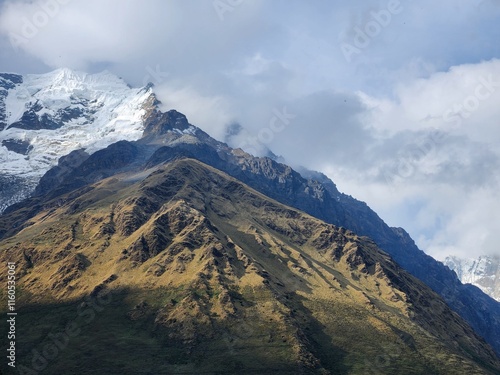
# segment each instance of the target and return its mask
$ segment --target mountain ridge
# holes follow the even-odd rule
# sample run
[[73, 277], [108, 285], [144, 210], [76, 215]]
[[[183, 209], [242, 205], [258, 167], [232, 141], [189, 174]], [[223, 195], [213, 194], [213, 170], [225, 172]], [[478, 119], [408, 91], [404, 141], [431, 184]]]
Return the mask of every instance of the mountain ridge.
[[[226, 173], [275, 200], [303, 211], [328, 223], [347, 228], [355, 233], [372, 238], [380, 248], [387, 252], [404, 268], [431, 287], [483, 337], [500, 353], [500, 304], [473, 287], [461, 284], [455, 273], [420, 250], [408, 234], [402, 228], [390, 228], [366, 204], [338, 191], [334, 183], [321, 174], [308, 171], [297, 172], [290, 167], [269, 158], [253, 157], [242, 150], [232, 149], [226, 144], [217, 141], [201, 130], [189, 124], [185, 116], [176, 111], [160, 112], [154, 96], [149, 96], [142, 139], [133, 142], [121, 141], [110, 149], [103, 149], [91, 155], [80, 153], [73, 161], [54, 168], [42, 179], [35, 196], [26, 202], [11, 206], [6, 212], [9, 219], [0, 225], [0, 236], [9, 236], [29, 224], [32, 217], [44, 208], [43, 197], [47, 194], [52, 198], [77, 190], [119, 171], [124, 171], [143, 161], [148, 169], [177, 158], [188, 157], [194, 158]], [[123, 148], [130, 157], [127, 163], [119, 153]]]
[[[218, 373], [360, 374], [378, 373], [500, 374], [500, 361], [489, 346], [427, 286], [403, 270], [370, 239], [327, 223], [271, 199], [221, 171], [195, 159], [180, 156], [147, 169], [135, 168], [122, 171], [81, 188], [51, 198], [23, 230], [1, 241], [0, 257], [18, 263], [19, 284], [24, 290], [18, 301], [23, 320], [35, 319], [30, 306], [34, 303], [50, 317], [57, 313], [67, 317], [75, 306], [85, 306], [85, 298], [107, 292], [112, 302], [102, 305], [78, 339], [44, 370], [48, 374], [75, 371], [83, 375], [96, 372], [145, 374]], [[60, 323], [31, 320], [34, 334], [22, 331], [19, 339], [46, 342], [42, 332]], [[113, 345], [115, 355], [104, 361], [89, 361], [85, 368], [79, 367], [76, 353], [84, 346], [87, 358], [97, 358], [107, 345]], [[27, 341], [18, 356], [24, 365], [30, 363], [33, 344]], [[128, 368], [116, 370], [118, 363]]]

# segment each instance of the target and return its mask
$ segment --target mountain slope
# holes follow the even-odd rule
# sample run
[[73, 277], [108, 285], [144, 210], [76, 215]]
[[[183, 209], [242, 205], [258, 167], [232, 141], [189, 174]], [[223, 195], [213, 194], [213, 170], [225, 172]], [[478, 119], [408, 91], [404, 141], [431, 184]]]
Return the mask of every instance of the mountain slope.
[[[304, 170], [299, 174], [290, 167], [268, 158], [256, 158], [239, 150], [234, 150], [221, 143], [215, 144], [198, 135], [197, 140], [182, 141], [182, 138], [167, 144], [176, 148], [239, 179], [255, 189], [280, 202], [300, 209], [331, 224], [345, 227], [360, 235], [364, 235], [373, 239], [379, 247], [386, 251], [404, 268], [424, 282], [441, 295], [453, 309], [461, 315], [482, 336], [495, 348], [496, 352], [500, 355], [500, 303], [470, 285], [463, 285], [454, 272], [419, 249], [409, 235], [401, 228], [391, 228], [372, 210], [365, 204], [348, 195], [340, 193], [333, 182], [320, 173]], [[151, 118], [157, 128], [172, 127], [174, 122], [165, 122], [156, 116]], [[162, 148], [153, 155], [154, 163], [162, 160]], [[166, 149], [165, 161], [170, 158], [170, 151]]]
[[[109, 176], [118, 171], [126, 171], [145, 163], [147, 169], [166, 161], [185, 156], [192, 157], [227, 173], [266, 195], [284, 204], [295, 207], [331, 224], [344, 227], [358, 234], [372, 238], [380, 248], [389, 253], [400, 265], [440, 294], [453, 309], [458, 313], [500, 354], [500, 304], [473, 286], [461, 284], [454, 272], [419, 249], [407, 233], [402, 228], [390, 228], [366, 204], [338, 191], [334, 183], [320, 173], [302, 170], [300, 174], [288, 166], [267, 158], [256, 158], [240, 150], [232, 149], [225, 144], [215, 140], [199, 129], [189, 124], [185, 116], [175, 111], [161, 112], [153, 105], [147, 110], [143, 121], [144, 131], [143, 138], [136, 142], [118, 142], [109, 149], [101, 150], [91, 155], [78, 151], [61, 160], [60, 165], [49, 171], [42, 179], [36, 190], [36, 196], [19, 205], [11, 207], [6, 212], [18, 210], [6, 220], [0, 222], [0, 236], [10, 235], [21, 229], [43, 206], [44, 194], [53, 198]], [[156, 102], [153, 96], [152, 103]]]
[[148, 169], [134, 168], [45, 201], [29, 226], [3, 241], [0, 247], [1, 268], [9, 261], [17, 262], [19, 294], [19, 363], [30, 367], [34, 349], [40, 351], [69, 322], [75, 322], [82, 329], [53, 360], [48, 360], [43, 373], [170, 374], [232, 373], [287, 374], [500, 374], [500, 363], [491, 349], [430, 289], [400, 268], [370, 240], [333, 226], [270, 199], [223, 173], [198, 161], [178, 155], [172, 161]]

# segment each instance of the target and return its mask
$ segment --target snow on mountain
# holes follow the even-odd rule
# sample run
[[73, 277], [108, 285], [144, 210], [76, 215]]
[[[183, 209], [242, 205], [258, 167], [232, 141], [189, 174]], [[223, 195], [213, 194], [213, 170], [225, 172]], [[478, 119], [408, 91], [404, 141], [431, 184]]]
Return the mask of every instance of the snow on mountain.
[[461, 282], [471, 284], [477, 286], [487, 294], [498, 301], [500, 301], [500, 258], [493, 256], [481, 256], [476, 259], [464, 259], [453, 256], [448, 256], [443, 263], [456, 273]]
[[120, 140], [136, 140], [142, 137], [143, 129], [143, 118], [154, 97], [151, 87], [139, 88], [131, 88], [121, 79], [107, 72], [90, 74], [72, 71], [68, 69], [59, 69], [46, 74], [21, 76], [14, 74], [0, 74], [0, 213], [7, 206], [25, 197], [33, 190], [41, 176], [57, 163], [58, 158], [76, 149], [85, 149], [89, 154]]

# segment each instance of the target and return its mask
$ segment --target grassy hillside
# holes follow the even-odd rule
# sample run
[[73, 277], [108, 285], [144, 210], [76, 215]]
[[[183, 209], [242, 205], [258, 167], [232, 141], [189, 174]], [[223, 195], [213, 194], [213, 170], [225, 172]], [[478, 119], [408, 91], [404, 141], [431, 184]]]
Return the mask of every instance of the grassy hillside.
[[[17, 299], [18, 363], [42, 374], [448, 374], [500, 374], [500, 364], [491, 349], [430, 289], [400, 268], [370, 240], [333, 226], [271, 200], [217, 170], [191, 159], [183, 159], [142, 173], [118, 175], [101, 181], [76, 193], [45, 202], [44, 208], [24, 229], [0, 243], [0, 282], [5, 283], [7, 261], [16, 262], [18, 279]], [[10, 227], [7, 216], [1, 219], [3, 228]], [[11, 224], [19, 212], [10, 215]]]

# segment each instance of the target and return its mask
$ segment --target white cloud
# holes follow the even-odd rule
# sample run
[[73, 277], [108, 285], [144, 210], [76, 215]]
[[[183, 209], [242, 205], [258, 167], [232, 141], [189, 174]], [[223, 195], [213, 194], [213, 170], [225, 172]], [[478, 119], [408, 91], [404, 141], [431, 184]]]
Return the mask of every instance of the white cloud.
[[[500, 206], [497, 193], [500, 189], [500, 152], [499, 145], [500, 129], [497, 120], [500, 116], [500, 59], [452, 67], [449, 71], [432, 74], [429, 78], [404, 82], [396, 89], [394, 98], [376, 98], [363, 94], [359, 97], [371, 108], [369, 117], [363, 119], [373, 126], [370, 130], [378, 140], [376, 149], [360, 154], [356, 162], [350, 164], [345, 161], [338, 167], [334, 160], [322, 168], [333, 176], [340, 187], [358, 197], [365, 200], [393, 225], [402, 226], [409, 230], [421, 247], [433, 255], [442, 258], [450, 253], [463, 255], [500, 253], [500, 248], [494, 240], [494, 236], [500, 229], [500, 222], [497, 218]], [[460, 116], [450, 115], [460, 112]]]
[[230, 113], [229, 107], [225, 99], [221, 97], [209, 96], [204, 96], [199, 93], [192, 87], [182, 87], [178, 89], [174, 89], [167, 85], [164, 85], [155, 90], [156, 94], [162, 99], [162, 110], [167, 110], [174, 109], [182, 113], [189, 114], [189, 122], [198, 126], [217, 139], [223, 139], [226, 129], [225, 125], [231, 123], [233, 119]]

